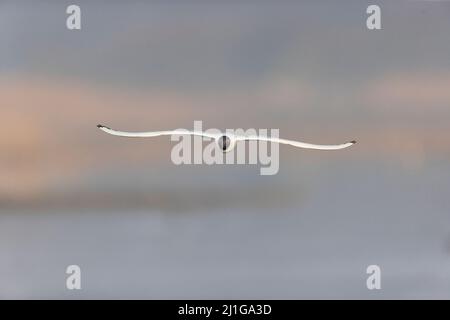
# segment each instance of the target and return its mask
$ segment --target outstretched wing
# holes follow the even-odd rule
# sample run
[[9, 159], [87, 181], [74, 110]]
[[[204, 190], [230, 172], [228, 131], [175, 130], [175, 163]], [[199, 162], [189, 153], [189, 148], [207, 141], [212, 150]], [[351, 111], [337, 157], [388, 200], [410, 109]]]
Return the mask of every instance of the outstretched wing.
[[99, 129], [107, 133], [115, 136], [126, 137], [138, 138], [153, 137], [168, 135], [194, 135], [206, 137], [214, 139], [218, 139], [219, 135], [209, 134], [210, 133], [192, 131], [180, 129], [176, 130], [164, 131], [138, 132], [132, 132], [118, 131], [102, 125], [96, 125]]
[[250, 141], [255, 140], [272, 142], [276, 143], [285, 144], [300, 148], [320, 150], [337, 150], [346, 148], [351, 146], [357, 142], [355, 141], [351, 141], [343, 144], [333, 145], [323, 145], [313, 144], [302, 142], [290, 140], [271, 137], [257, 136], [236, 136], [236, 141]]

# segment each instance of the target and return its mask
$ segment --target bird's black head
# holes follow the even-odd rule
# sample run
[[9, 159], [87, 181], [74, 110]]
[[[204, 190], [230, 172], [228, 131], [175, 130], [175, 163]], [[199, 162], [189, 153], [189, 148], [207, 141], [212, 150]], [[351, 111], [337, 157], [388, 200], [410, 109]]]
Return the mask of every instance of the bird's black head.
[[228, 136], [224, 135], [220, 137], [217, 140], [218, 145], [221, 151], [226, 152], [230, 150], [232, 146], [232, 142], [231, 140]]

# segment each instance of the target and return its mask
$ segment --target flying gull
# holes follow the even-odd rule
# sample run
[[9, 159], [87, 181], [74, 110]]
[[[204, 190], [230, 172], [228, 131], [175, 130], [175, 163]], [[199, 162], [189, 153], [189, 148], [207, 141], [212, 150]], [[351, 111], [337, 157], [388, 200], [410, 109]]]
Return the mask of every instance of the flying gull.
[[334, 145], [323, 145], [313, 144], [297, 141], [278, 138], [252, 135], [245, 136], [232, 134], [232, 133], [226, 133], [214, 134], [201, 131], [178, 130], [162, 131], [140, 132], [131, 132], [117, 131], [102, 125], [96, 126], [101, 130], [109, 134], [116, 136], [138, 138], [153, 137], [170, 135], [190, 135], [207, 137], [215, 140], [219, 147], [224, 152], [228, 152], [233, 149], [238, 141], [264, 141], [289, 145], [300, 148], [319, 150], [340, 150], [351, 146], [357, 142], [355, 141], [351, 141], [346, 143]]

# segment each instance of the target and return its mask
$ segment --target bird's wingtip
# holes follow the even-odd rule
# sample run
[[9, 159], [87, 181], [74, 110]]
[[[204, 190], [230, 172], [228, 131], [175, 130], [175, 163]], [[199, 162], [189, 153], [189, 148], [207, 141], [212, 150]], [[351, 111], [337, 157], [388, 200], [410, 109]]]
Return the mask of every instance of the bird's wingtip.
[[102, 129], [110, 129], [111, 130], [109, 127], [99, 124], [98, 123], [97, 128]]
[[357, 141], [355, 140], [350, 141], [351, 144], [356, 144]]

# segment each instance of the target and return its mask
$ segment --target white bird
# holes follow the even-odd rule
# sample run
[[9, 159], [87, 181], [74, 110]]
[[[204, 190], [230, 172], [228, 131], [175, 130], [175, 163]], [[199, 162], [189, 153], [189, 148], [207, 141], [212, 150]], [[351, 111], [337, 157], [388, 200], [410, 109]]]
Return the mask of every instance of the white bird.
[[264, 141], [282, 144], [285, 144], [300, 148], [320, 150], [340, 150], [351, 146], [357, 142], [355, 141], [351, 141], [346, 143], [335, 145], [320, 145], [278, 138], [261, 136], [244, 136], [227, 133], [213, 134], [201, 131], [178, 130], [143, 132], [131, 132], [117, 131], [102, 125], [96, 126], [101, 130], [109, 134], [116, 136], [137, 138], [162, 136], [167, 135], [192, 135], [206, 137], [214, 139], [223, 152], [228, 152], [234, 149], [237, 141]]

